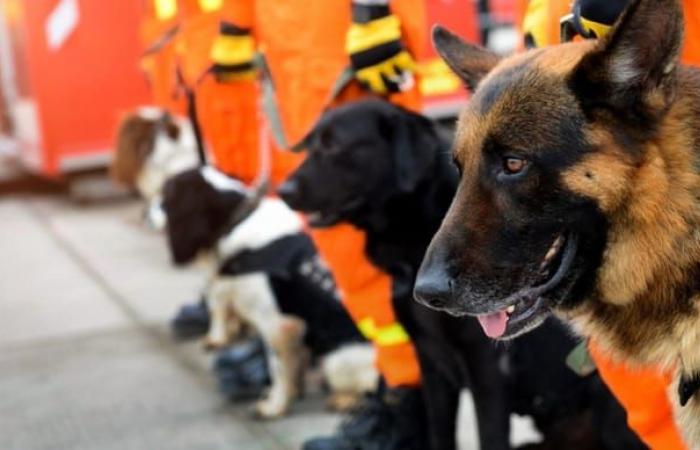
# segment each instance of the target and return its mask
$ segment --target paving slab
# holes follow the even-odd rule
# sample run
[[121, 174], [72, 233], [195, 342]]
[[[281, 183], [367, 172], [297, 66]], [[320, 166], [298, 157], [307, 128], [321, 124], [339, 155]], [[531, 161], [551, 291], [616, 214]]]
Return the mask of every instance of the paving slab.
[[40, 346], [13, 348], [4, 347], [0, 355], [0, 433], [3, 449], [16, 450], [70, 449], [74, 450], [113, 449], [240, 449], [255, 448], [284, 449], [272, 439], [262, 439], [252, 428], [237, 420], [223, 400], [212, 394], [214, 388], [212, 384], [182, 367], [139, 329], [127, 329], [48, 342]]
[[164, 235], [145, 226], [140, 219], [142, 210], [141, 202], [135, 201], [123, 201], [101, 205], [81, 205], [64, 198], [54, 199], [35, 199], [30, 202], [30, 207], [48, 226], [54, 235], [81, 265], [108, 286], [141, 320], [151, 323], [166, 323], [182, 303], [193, 301], [198, 298], [205, 283], [206, 273], [201, 267], [175, 268], [171, 264]]
[[129, 320], [71, 259], [50, 236], [46, 228], [20, 200], [0, 199], [0, 246], [3, 256], [0, 260], [0, 343], [19, 343], [39, 339], [48, 339], [55, 336], [89, 333], [99, 330], [125, 326]]

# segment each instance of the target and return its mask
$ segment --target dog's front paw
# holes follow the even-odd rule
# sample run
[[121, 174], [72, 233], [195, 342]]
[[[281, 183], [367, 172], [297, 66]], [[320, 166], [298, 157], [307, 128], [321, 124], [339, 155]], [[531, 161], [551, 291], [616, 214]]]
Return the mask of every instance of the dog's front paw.
[[329, 395], [327, 399], [326, 404], [329, 409], [334, 412], [348, 412], [355, 408], [358, 404], [361, 398], [357, 393], [349, 392], [337, 392]]
[[226, 346], [226, 341], [214, 339], [210, 337], [205, 337], [202, 341], [202, 347], [205, 351], [210, 352], [221, 350]]
[[254, 409], [254, 414], [256, 418], [263, 419], [267, 420], [274, 419], [281, 417], [287, 412], [288, 406], [282, 402], [276, 402], [269, 399], [264, 399], [266, 400], [261, 400], [256, 403]]
[[678, 393], [681, 406], [685, 406], [688, 402], [700, 389], [700, 372], [696, 372], [691, 376], [685, 375], [681, 376], [678, 388]]

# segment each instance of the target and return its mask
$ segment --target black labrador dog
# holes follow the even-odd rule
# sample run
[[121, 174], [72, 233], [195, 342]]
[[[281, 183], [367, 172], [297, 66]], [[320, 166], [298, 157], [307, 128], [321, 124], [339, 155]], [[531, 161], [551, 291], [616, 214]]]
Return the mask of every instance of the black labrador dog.
[[[363, 100], [326, 112], [305, 141], [309, 156], [279, 189], [279, 194], [292, 208], [307, 213], [311, 226], [323, 227], [345, 221], [367, 232], [366, 253], [373, 263], [393, 277], [393, 304], [398, 318], [409, 334], [416, 348], [423, 376], [423, 386], [428, 418], [428, 430], [431, 450], [451, 450], [456, 448], [456, 421], [460, 392], [466, 386], [471, 389], [476, 407], [480, 446], [484, 450], [509, 449], [509, 415], [511, 411], [532, 414], [547, 438], [549, 431], [561, 430], [562, 419], [577, 416], [590, 405], [587, 387], [591, 377], [581, 378], [564, 365], [564, 355], [577, 344], [559, 324], [552, 322], [543, 327], [540, 333], [526, 336], [510, 344], [508, 349], [497, 347], [486, 337], [474, 318], [456, 318], [427, 309], [413, 300], [412, 287], [427, 246], [442, 221], [456, 189], [458, 174], [448, 155], [450, 143], [440, 137], [432, 121], [381, 100]], [[637, 448], [638, 439], [626, 428], [624, 410], [615, 402], [617, 414], [611, 427], [622, 435], [620, 447], [603, 445], [598, 438], [575, 437], [577, 445], [558, 448]], [[550, 357], [550, 348], [541, 346], [542, 341], [556, 342], [557, 354]], [[519, 388], [519, 380], [538, 382]], [[575, 419], [570, 428], [583, 429]], [[607, 390], [602, 397], [614, 401]]]

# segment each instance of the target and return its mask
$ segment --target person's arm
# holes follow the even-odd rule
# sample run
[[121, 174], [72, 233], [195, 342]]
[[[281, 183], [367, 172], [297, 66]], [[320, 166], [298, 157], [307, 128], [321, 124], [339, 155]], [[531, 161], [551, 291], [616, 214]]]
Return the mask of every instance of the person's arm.
[[391, 12], [389, 0], [352, 0], [351, 4], [352, 12], [352, 23], [346, 37], [346, 50], [348, 54], [358, 82], [367, 89], [377, 94], [384, 95], [405, 90], [411, 86], [413, 79], [414, 61], [402, 42], [401, 23], [398, 17]]

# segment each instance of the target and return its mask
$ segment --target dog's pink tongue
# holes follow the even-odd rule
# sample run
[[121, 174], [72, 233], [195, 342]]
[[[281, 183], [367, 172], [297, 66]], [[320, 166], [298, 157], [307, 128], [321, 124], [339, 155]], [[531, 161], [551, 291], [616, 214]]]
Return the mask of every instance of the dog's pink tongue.
[[491, 338], [499, 338], [505, 333], [508, 320], [508, 315], [504, 310], [496, 313], [485, 315], [479, 315], [477, 318], [486, 335]]

